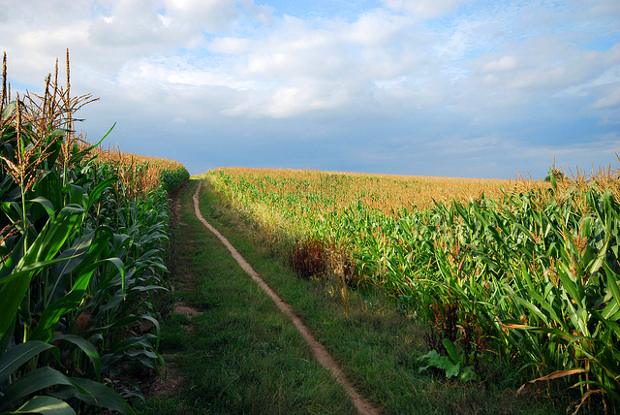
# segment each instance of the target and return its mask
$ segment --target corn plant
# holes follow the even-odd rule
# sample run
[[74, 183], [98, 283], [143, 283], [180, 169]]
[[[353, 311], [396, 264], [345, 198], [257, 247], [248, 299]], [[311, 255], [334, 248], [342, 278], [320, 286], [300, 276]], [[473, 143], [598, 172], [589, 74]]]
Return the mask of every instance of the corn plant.
[[160, 207], [166, 204], [167, 191], [187, 177], [185, 170], [170, 173], [180, 178], [174, 183], [150, 188], [139, 187], [149, 179], [145, 163], [124, 163], [101, 159], [94, 146], [84, 143], [74, 132], [74, 112], [93, 99], [88, 95], [76, 98], [70, 96], [69, 61], [67, 54], [67, 76], [63, 86], [58, 79], [58, 64], [53, 77], [47, 76], [43, 95], [28, 94], [12, 98], [6, 82], [6, 56], [4, 60], [2, 96], [0, 100], [0, 196], [2, 201], [0, 216], [0, 412], [5, 413], [50, 413], [72, 414], [89, 406], [98, 406], [122, 413], [132, 413], [132, 409], [116, 390], [127, 396], [137, 393], [112, 380], [129, 364], [154, 370], [161, 361], [157, 351], [159, 325], [150, 299], [155, 291], [164, 289], [168, 213]]
[[[218, 194], [260, 229], [260, 234], [284, 253], [291, 250], [297, 264], [311, 263], [312, 267], [300, 267], [305, 278], [309, 268], [320, 270], [321, 275], [336, 274], [334, 263], [317, 264], [317, 259], [335, 257], [329, 253], [335, 249], [348, 252], [341, 258], [352, 258], [352, 285], [372, 284], [390, 293], [404, 310], [428, 324], [427, 345], [435, 351], [433, 362], [452, 362], [446, 343], [459, 352], [459, 366], [476, 368], [480, 359], [490, 356], [520, 369], [519, 373], [532, 379], [526, 385], [549, 381], [561, 382], [579, 395], [574, 405], [575, 412], [586, 407], [611, 411], [620, 405], [620, 325], [619, 248], [620, 180], [617, 171], [609, 169], [589, 178], [578, 176], [572, 179], [552, 169], [547, 183], [512, 183], [503, 191], [466, 200], [457, 192], [451, 202], [438, 202], [423, 210], [407, 203], [395, 204], [396, 195], [386, 195], [390, 210], [370, 198], [367, 190], [395, 180], [391, 177], [358, 178], [331, 174], [224, 169], [211, 172], [206, 177]], [[437, 187], [438, 200], [448, 200], [438, 181], [428, 181]], [[312, 253], [312, 258], [296, 258], [305, 252]], [[310, 240], [314, 249], [300, 249]], [[403, 179], [399, 183], [406, 187], [410, 182]], [[315, 252], [320, 246], [325, 252]]]

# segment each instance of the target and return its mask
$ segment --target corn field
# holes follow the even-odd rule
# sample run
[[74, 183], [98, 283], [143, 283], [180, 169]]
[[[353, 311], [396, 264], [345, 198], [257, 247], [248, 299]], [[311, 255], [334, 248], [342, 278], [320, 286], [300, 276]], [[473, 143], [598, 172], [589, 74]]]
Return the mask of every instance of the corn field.
[[89, 95], [75, 97], [71, 95], [69, 57], [67, 52], [66, 77], [59, 79], [58, 61], [54, 72], [45, 79], [43, 94], [12, 95], [6, 73], [6, 54], [4, 58], [0, 104], [0, 194], [2, 202], [0, 218], [0, 413], [14, 414], [23, 413], [58, 414], [95, 413], [97, 407], [122, 413], [134, 413], [127, 400], [141, 392], [132, 384], [131, 378], [156, 370], [162, 359], [157, 351], [159, 325], [153, 301], [156, 292], [165, 289], [168, 225], [167, 192], [179, 187], [189, 176], [182, 165], [106, 153], [83, 141], [75, 132], [75, 112], [94, 99]]
[[[581, 175], [570, 180], [551, 168], [548, 182], [488, 182], [466, 187], [457, 185], [462, 179], [426, 180], [418, 177], [420, 197], [416, 197], [415, 188], [402, 190], [392, 182], [398, 178], [319, 173], [239, 169], [222, 169], [209, 172], [205, 177], [223, 200], [245, 217], [280, 255], [286, 254], [301, 277], [338, 280], [344, 288], [376, 286], [390, 294], [402, 311], [425, 324], [428, 333], [426, 341], [432, 353], [420, 358], [446, 370], [446, 375], [469, 381], [485, 377], [480, 362], [500, 362], [516, 369], [526, 383], [519, 390], [555, 385], [548, 391], [567, 395], [571, 411], [616, 413], [620, 403], [620, 175], [610, 168], [589, 178]], [[393, 193], [380, 194], [381, 182]], [[433, 192], [439, 195], [432, 204], [426, 203]], [[457, 189], [450, 201], [450, 189]], [[358, 184], [376, 182], [371, 187]]]

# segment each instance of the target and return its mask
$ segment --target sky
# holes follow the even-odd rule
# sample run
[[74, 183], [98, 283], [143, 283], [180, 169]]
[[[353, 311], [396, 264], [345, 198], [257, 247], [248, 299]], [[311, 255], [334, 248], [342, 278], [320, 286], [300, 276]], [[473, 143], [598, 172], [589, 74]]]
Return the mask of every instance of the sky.
[[77, 115], [84, 120], [79, 127], [92, 142], [117, 123], [106, 144], [126, 151], [180, 160], [194, 173], [225, 166], [301, 168], [402, 174], [472, 177], [543, 177], [552, 163], [571, 172], [610, 165], [617, 168], [620, 149], [620, 0], [569, 1], [361, 0], [270, 1], [252, 0], [0, 0], [0, 48], [8, 53], [10, 80], [15, 90], [41, 91], [45, 76], [68, 46], [72, 59], [72, 89], [77, 93], [89, 92], [100, 98]]

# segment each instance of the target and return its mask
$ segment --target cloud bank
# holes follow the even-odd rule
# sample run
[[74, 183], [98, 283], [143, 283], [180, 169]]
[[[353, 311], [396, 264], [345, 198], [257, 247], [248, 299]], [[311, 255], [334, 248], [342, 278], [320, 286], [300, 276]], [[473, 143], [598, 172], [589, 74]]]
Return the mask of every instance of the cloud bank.
[[110, 141], [126, 150], [180, 159], [196, 172], [223, 165], [272, 166], [419, 174], [510, 177], [519, 174], [541, 177], [555, 157], [560, 165], [585, 169], [614, 162], [620, 147], [620, 8], [615, 1], [603, 0], [589, 6], [579, 2], [493, 2], [446, 0], [390, 0], [360, 3], [319, 1], [295, 6], [248, 0], [194, 0], [46, 1], [18, 2], [0, 0], [0, 47], [8, 50], [12, 83], [18, 87], [35, 89], [67, 46], [73, 56], [73, 83], [78, 90], [92, 92], [103, 100], [84, 111], [86, 132], [94, 139], [116, 120], [119, 124]]

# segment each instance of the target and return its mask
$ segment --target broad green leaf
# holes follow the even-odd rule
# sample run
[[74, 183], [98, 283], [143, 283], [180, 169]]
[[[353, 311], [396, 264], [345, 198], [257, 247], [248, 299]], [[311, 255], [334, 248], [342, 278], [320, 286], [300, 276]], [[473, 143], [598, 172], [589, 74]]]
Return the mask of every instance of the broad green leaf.
[[100, 378], [101, 366], [101, 360], [99, 354], [96, 349], [94, 345], [88, 340], [82, 337], [76, 335], [62, 334], [54, 336], [54, 340], [59, 340], [68, 342], [73, 344], [84, 352], [93, 365], [97, 377]]
[[449, 339], [445, 338], [442, 341], [442, 343], [447, 353], [452, 362], [456, 363], [460, 361], [457, 351], [454, 345]]
[[99, 183], [92, 189], [90, 191], [88, 195], [88, 203], [85, 208], [88, 212], [96, 202], [98, 202], [101, 196], [105, 190], [112, 186], [116, 179], [113, 177], [104, 180]]
[[123, 263], [121, 259], [119, 258], [108, 258], [103, 261], [106, 261], [112, 263], [116, 268], [121, 276], [121, 283], [122, 291], [124, 294], [125, 290], [126, 279], [125, 276], [125, 268]]
[[55, 213], [55, 209], [52, 203], [46, 198], [39, 196], [28, 201], [31, 203], [36, 203], [43, 207], [48, 215], [49, 217], [53, 217]]
[[[55, 257], [71, 234], [73, 234], [81, 220], [82, 208], [69, 206], [62, 209], [58, 216], [47, 221], [40, 233], [16, 266], [14, 272], [22, 272], [31, 265], [44, 263], [51, 260]], [[0, 303], [0, 338], [4, 337], [6, 331], [13, 322], [18, 308], [26, 294], [31, 281], [39, 268], [26, 273], [0, 286], [0, 298], [4, 299]]]
[[459, 376], [459, 380], [464, 383], [477, 380], [479, 378], [478, 377], [472, 366], [467, 366], [462, 369], [460, 374]]
[[610, 268], [606, 263], [605, 265], [605, 272], [607, 279], [607, 285], [611, 293], [616, 304], [620, 306], [620, 287], [618, 287], [618, 283], [619, 279], [617, 275]]
[[447, 359], [446, 359], [442, 361], [444, 362], [443, 370], [444, 369], [445, 370], [447, 379], [448, 378], [457, 377], [460, 371], [460, 362], [454, 363]]
[[35, 271], [38, 271], [44, 268], [74, 259], [79, 257], [79, 255], [73, 255], [46, 261], [31, 263], [33, 264], [26, 265], [19, 271], [13, 272], [5, 277], [0, 278], [0, 286], [8, 283], [16, 279], [22, 278]]
[[60, 397], [66, 399], [73, 397], [79, 399], [88, 404], [116, 411], [122, 414], [134, 415], [134, 411], [122, 397], [112, 389], [101, 383], [86, 379], [73, 378], [71, 383], [80, 388], [65, 388], [64, 390], [54, 393], [54, 396]]
[[115, 127], [116, 126], [116, 122], [115, 122], [100, 139], [98, 142], [90, 146], [85, 148], [78, 153], [75, 158], [78, 160], [80, 160], [95, 148], [99, 146], [105, 140]]
[[11, 348], [0, 356], [0, 384], [7, 380], [18, 368], [39, 354], [54, 347], [54, 346], [44, 342], [34, 340], [28, 342], [19, 344]]
[[47, 396], [36, 396], [27, 402], [15, 411], [6, 413], [9, 414], [30, 414], [53, 415], [76, 415], [75, 411], [65, 402], [59, 399]]
[[23, 399], [32, 394], [53, 386], [62, 385], [69, 386], [73, 384], [67, 376], [52, 368], [46, 366], [34, 370], [19, 378], [6, 389], [5, 396], [2, 406], [5, 410], [7, 405], [10, 405]]

